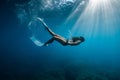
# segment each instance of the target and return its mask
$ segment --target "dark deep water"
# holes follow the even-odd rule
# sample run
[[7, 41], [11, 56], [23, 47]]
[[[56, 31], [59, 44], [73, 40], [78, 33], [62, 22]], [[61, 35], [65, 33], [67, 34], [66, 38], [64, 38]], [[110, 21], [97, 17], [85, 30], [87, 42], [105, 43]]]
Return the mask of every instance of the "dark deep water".
[[[30, 32], [27, 26], [27, 25], [30, 19], [31, 19], [31, 15], [36, 15], [37, 11], [36, 13], [31, 13], [28, 10], [27, 14], [29, 13], [27, 16], [23, 15], [22, 19], [17, 15], [19, 12], [18, 8], [19, 6], [16, 7], [15, 3], [16, 4], [22, 5], [27, 3], [30, 1], [28, 0], [5, 0], [0, 2], [0, 10], [1, 8], [0, 15], [0, 80], [120, 80], [120, 76], [119, 78], [120, 72], [120, 41], [119, 43], [120, 37], [120, 28], [118, 28], [116, 35], [111, 36], [113, 37], [108, 38], [104, 37], [105, 38], [99, 38], [100, 36], [95, 37], [97, 38], [89, 38], [85, 36], [86, 41], [78, 46], [67, 46], [65, 47], [56, 42], [53, 43], [47, 47], [40, 47], [35, 45], [29, 38], [31, 35], [31, 30]], [[73, 8], [73, 5], [65, 7], [65, 9], [63, 12], [54, 10], [55, 12], [56, 13], [48, 11], [45, 15], [45, 11], [39, 13], [38, 15], [43, 18], [47, 24], [51, 26], [51, 29], [64, 36], [68, 35], [66, 31], [67, 31], [68, 27], [64, 29], [59, 27], [63, 23], [64, 23], [66, 19], [70, 13], [72, 8]], [[119, 24], [119, 20], [116, 26], [119, 27], [120, 23]], [[27, 6], [22, 8], [26, 8], [26, 11], [27, 11], [28, 5]], [[48, 36], [47, 34], [43, 34]]]

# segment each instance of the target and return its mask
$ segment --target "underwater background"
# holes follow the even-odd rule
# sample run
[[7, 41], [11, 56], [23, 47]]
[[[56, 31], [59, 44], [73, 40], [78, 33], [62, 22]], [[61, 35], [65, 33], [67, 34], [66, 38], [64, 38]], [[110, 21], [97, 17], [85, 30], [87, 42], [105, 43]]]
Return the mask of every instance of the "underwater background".
[[[1, 0], [0, 3], [0, 42], [0, 80], [120, 80], [120, 40], [120, 13], [119, 6], [120, 8], [119, 0], [62, 0], [5, 0]], [[42, 26], [38, 21], [34, 20], [35, 17], [39, 17], [43, 19], [46, 24], [56, 33], [66, 38], [70, 38], [72, 36], [82, 36], [85, 38], [85, 42], [81, 43], [80, 45], [74, 46], [63, 46], [57, 42], [54, 42], [48, 46], [41, 47], [36, 45], [30, 38], [33, 36], [39, 41], [45, 42], [52, 37]], [[31, 25], [28, 24], [31, 22]]]

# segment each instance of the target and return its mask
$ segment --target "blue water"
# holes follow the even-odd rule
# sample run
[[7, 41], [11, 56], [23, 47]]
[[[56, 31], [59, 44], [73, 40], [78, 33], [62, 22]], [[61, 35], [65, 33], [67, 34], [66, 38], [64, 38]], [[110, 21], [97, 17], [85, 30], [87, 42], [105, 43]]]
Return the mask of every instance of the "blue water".
[[[22, 13], [19, 12], [19, 7], [21, 8], [21, 6], [14, 6], [13, 5], [14, 0], [9, 3], [9, 6], [7, 1], [5, 2], [6, 6], [2, 8], [6, 10], [2, 13], [6, 13], [8, 15], [2, 14], [4, 16], [2, 21], [2, 25], [1, 32], [0, 31], [1, 36], [0, 41], [1, 39], [0, 46], [1, 50], [0, 51], [0, 62], [2, 66], [0, 66], [0, 80], [120, 80], [120, 76], [119, 78], [120, 72], [120, 51], [119, 46], [120, 48], [120, 41], [119, 43], [120, 37], [120, 30], [119, 25], [120, 27], [119, 18], [116, 25], [114, 25], [118, 28], [116, 29], [116, 33], [110, 36], [106, 36], [98, 34], [96, 37], [84, 35], [81, 35], [84, 33], [80, 33], [80, 35], [85, 37], [85, 42], [81, 43], [80, 45], [74, 46], [63, 46], [57, 42], [56, 41], [46, 47], [40, 47], [34, 44], [30, 37], [36, 34], [39, 38], [39, 40], [43, 40], [47, 41], [51, 36], [43, 27], [39, 27], [38, 29], [33, 30], [33, 34], [30, 29], [29, 31], [28, 24], [33, 16], [33, 15], [36, 16], [36, 13], [32, 13], [27, 16], [27, 17]], [[37, 16], [43, 18], [46, 24], [55, 32], [61, 35], [66, 38], [68, 38], [70, 34], [69, 31], [70, 30], [72, 26], [71, 25], [75, 22], [77, 18], [72, 19], [71, 23], [67, 22], [67, 24], [65, 24], [65, 23], [73, 8], [68, 6], [65, 11], [59, 11], [55, 10], [46, 12], [44, 11], [39, 13]], [[23, 14], [23, 18], [17, 15]], [[17, 4], [18, 4], [22, 5], [23, 4], [18, 2]], [[12, 6], [14, 7], [9, 8], [7, 7]], [[41, 33], [38, 31], [42, 29]], [[84, 12], [84, 6], [83, 8], [82, 6], [83, 10]], [[26, 15], [28, 14], [26, 11]], [[7, 13], [10, 12], [10, 14]], [[25, 3], [27, 2], [22, 2]], [[81, 12], [82, 14], [82, 9]]]

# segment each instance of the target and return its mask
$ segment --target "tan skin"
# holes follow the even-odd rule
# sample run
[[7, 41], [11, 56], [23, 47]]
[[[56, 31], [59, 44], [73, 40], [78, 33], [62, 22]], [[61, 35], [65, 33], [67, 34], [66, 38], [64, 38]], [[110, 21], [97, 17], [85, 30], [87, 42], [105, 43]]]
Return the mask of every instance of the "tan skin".
[[56, 34], [49, 28], [48, 27], [40, 18], [36, 18], [41, 21], [43, 25], [46, 29], [52, 36], [52, 38], [48, 40], [48, 41], [44, 43], [44, 46], [46, 46], [54, 41], [54, 40], [60, 43], [64, 46], [71, 45], [72, 46], [80, 44], [82, 42], [84, 42], [84, 38], [82, 37], [73, 37], [73, 38], [68, 40], [57, 34]]

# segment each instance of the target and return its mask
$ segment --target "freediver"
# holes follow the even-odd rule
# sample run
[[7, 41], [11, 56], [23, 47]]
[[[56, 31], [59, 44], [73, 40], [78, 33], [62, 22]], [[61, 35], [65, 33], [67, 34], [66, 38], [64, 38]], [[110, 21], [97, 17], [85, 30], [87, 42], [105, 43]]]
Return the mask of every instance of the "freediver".
[[83, 42], [85, 41], [84, 37], [80, 36], [81, 37], [72, 37], [72, 39], [66, 39], [59, 35], [55, 33], [45, 24], [41, 18], [36, 18], [39, 20], [40, 20], [43, 25], [50, 34], [51, 34], [52, 38], [48, 40], [48, 41], [43, 44], [43, 46], [48, 46], [48, 44], [50, 44], [54, 41], [56, 41], [60, 43], [64, 46], [70, 45], [73, 46], [78, 45]]

